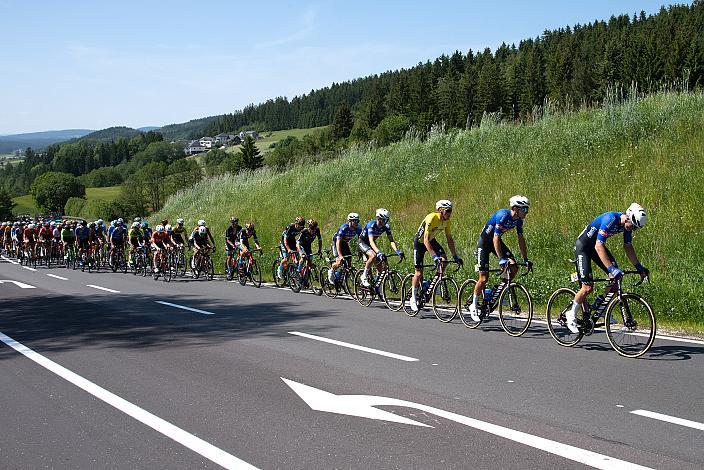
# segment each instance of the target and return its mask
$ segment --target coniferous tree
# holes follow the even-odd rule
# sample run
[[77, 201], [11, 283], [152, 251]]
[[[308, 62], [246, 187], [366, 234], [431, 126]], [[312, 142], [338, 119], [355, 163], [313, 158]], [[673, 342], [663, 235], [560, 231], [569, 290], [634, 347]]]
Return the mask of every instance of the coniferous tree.
[[336, 139], [341, 139], [349, 137], [354, 124], [352, 113], [349, 105], [344, 101], [336, 113], [333, 123], [333, 134]]
[[260, 150], [256, 147], [254, 139], [250, 136], [246, 136], [242, 144], [241, 152], [242, 160], [242, 166], [244, 169], [255, 170], [263, 166], [263, 158], [258, 151]]

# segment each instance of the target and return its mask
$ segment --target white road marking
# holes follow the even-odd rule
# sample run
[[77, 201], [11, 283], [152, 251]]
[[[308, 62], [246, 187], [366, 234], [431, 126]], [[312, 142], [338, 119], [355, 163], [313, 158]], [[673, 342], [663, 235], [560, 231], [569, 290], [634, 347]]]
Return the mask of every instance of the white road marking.
[[689, 420], [675, 417], [650, 411], [646, 410], [635, 410], [630, 412], [630, 413], [654, 419], [671, 423], [704, 431], [704, 423]]
[[38, 271], [34, 268], [33, 268], [26, 266], [22, 266], [23, 269], [29, 270], [34, 272]]
[[20, 264], [19, 262], [8, 258], [3, 255], [0, 257], [1, 258], [6, 261], [10, 263], [15, 265], [19, 265]]
[[375, 349], [370, 348], [336, 340], [294, 331], [288, 333], [290, 334], [307, 338], [340, 346], [354, 349], [370, 353], [410, 362], [419, 361], [419, 359]]
[[470, 427], [491, 434], [596, 468], [607, 470], [640, 470], [649, 468], [640, 465], [595, 452], [480, 420], [418, 403], [387, 397], [368, 395], [338, 395], [287, 379], [281, 379], [314, 410], [407, 424], [430, 428], [431, 426], [376, 408], [378, 406], [394, 406], [411, 408], [441, 417]]
[[112, 293], [120, 293], [120, 291], [107, 288], [95, 285], [85, 285], [88, 287], [94, 288], [100, 290], [106, 291]]
[[208, 315], [215, 315], [213, 314], [215, 313], [202, 310], [184, 306], [167, 302], [163, 301], [156, 301], [156, 303], [173, 307], [185, 310], [203, 314]]
[[31, 360], [92, 395], [137, 420], [219, 465], [228, 469], [257, 469], [254, 466], [193, 435], [132, 403], [95, 384], [45, 357], [11, 338], [0, 332], [0, 341], [11, 347]]
[[13, 280], [0, 280], [0, 284], [6, 283], [10, 283], [15, 285], [20, 288], [25, 289], [33, 289], [36, 287], [31, 285], [17, 281]]
[[46, 275], [50, 277], [62, 280], [67, 280], [69, 279], [61, 276], [60, 276], [48, 273]]

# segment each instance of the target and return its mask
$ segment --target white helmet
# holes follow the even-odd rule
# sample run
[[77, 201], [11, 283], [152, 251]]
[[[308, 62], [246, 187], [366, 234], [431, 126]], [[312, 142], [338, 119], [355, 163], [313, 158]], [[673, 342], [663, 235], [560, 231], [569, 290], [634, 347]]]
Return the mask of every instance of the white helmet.
[[436, 202], [436, 210], [445, 209], [452, 209], [452, 202], [448, 200], [440, 200]]
[[628, 218], [633, 224], [635, 228], [643, 228], [646, 224], [646, 213], [644, 208], [638, 204], [634, 202], [629, 207], [626, 211], [626, 214]]
[[34, 223], [30, 223], [27, 228], [29, 229], [33, 229], [35, 228], [35, 224]]
[[104, 223], [103, 219], [98, 219], [97, 224], [97, 225], [102, 226]]
[[525, 196], [520, 195], [516, 195], [512, 197], [511, 197], [509, 201], [509, 207], [513, 207], [526, 208], [530, 206], [529, 199]]
[[184, 219], [180, 218], [179, 217], [176, 221], [177, 224], [179, 225], [183, 225], [184, 223]]
[[140, 224], [140, 223], [136, 221], [132, 223], [132, 228], [135, 229], [139, 228]]
[[376, 210], [376, 217], [379, 218], [383, 219], [384, 221], [388, 221], [390, 218], [390, 213], [387, 209], [383, 208], [380, 208]]
[[197, 225], [200, 226], [204, 227], [206, 224], [205, 220], [204, 219], [200, 219], [199, 221], [198, 219]]
[[136, 217], [132, 220], [135, 222], [141, 222], [141, 217]]
[[171, 224], [167, 224], [164, 228], [165, 228], [166, 232], [172, 232], [172, 228]]
[[360, 219], [360, 217], [358, 213], [352, 212], [348, 214], [347, 219], [349, 221], [359, 221]]
[[204, 235], [207, 233], [207, 230], [205, 226], [200, 226], [198, 229], [199, 234]]
[[159, 232], [160, 233], [164, 231], [164, 226], [160, 224], [156, 226], [156, 232]]

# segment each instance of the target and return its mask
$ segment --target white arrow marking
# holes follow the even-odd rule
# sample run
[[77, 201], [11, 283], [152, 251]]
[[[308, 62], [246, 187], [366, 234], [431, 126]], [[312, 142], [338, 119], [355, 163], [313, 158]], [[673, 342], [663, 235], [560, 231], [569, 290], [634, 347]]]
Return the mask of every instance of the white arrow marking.
[[446, 419], [556, 455], [600, 469], [610, 470], [623, 469], [648, 469], [642, 466], [594, 452], [479, 420], [436, 408], [403, 400], [386, 397], [363, 395], [337, 395], [286, 379], [281, 379], [295, 392], [314, 410], [422, 426], [431, 427], [388, 412], [376, 409], [375, 406], [398, 406], [412, 408], [442, 417]]
[[17, 281], [11, 280], [0, 280], [0, 284], [5, 283], [11, 283], [23, 289], [32, 289], [36, 287], [34, 286]]

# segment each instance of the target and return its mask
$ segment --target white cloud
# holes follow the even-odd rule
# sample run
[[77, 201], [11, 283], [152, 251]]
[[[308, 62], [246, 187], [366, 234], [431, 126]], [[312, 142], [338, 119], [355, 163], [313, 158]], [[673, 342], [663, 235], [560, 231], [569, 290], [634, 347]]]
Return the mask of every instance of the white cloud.
[[275, 47], [297, 42], [309, 36], [313, 32], [315, 25], [315, 21], [317, 17], [317, 12], [314, 8], [309, 7], [302, 16], [301, 20], [301, 24], [297, 31], [291, 33], [285, 36], [257, 43], [253, 46], [258, 49]]

